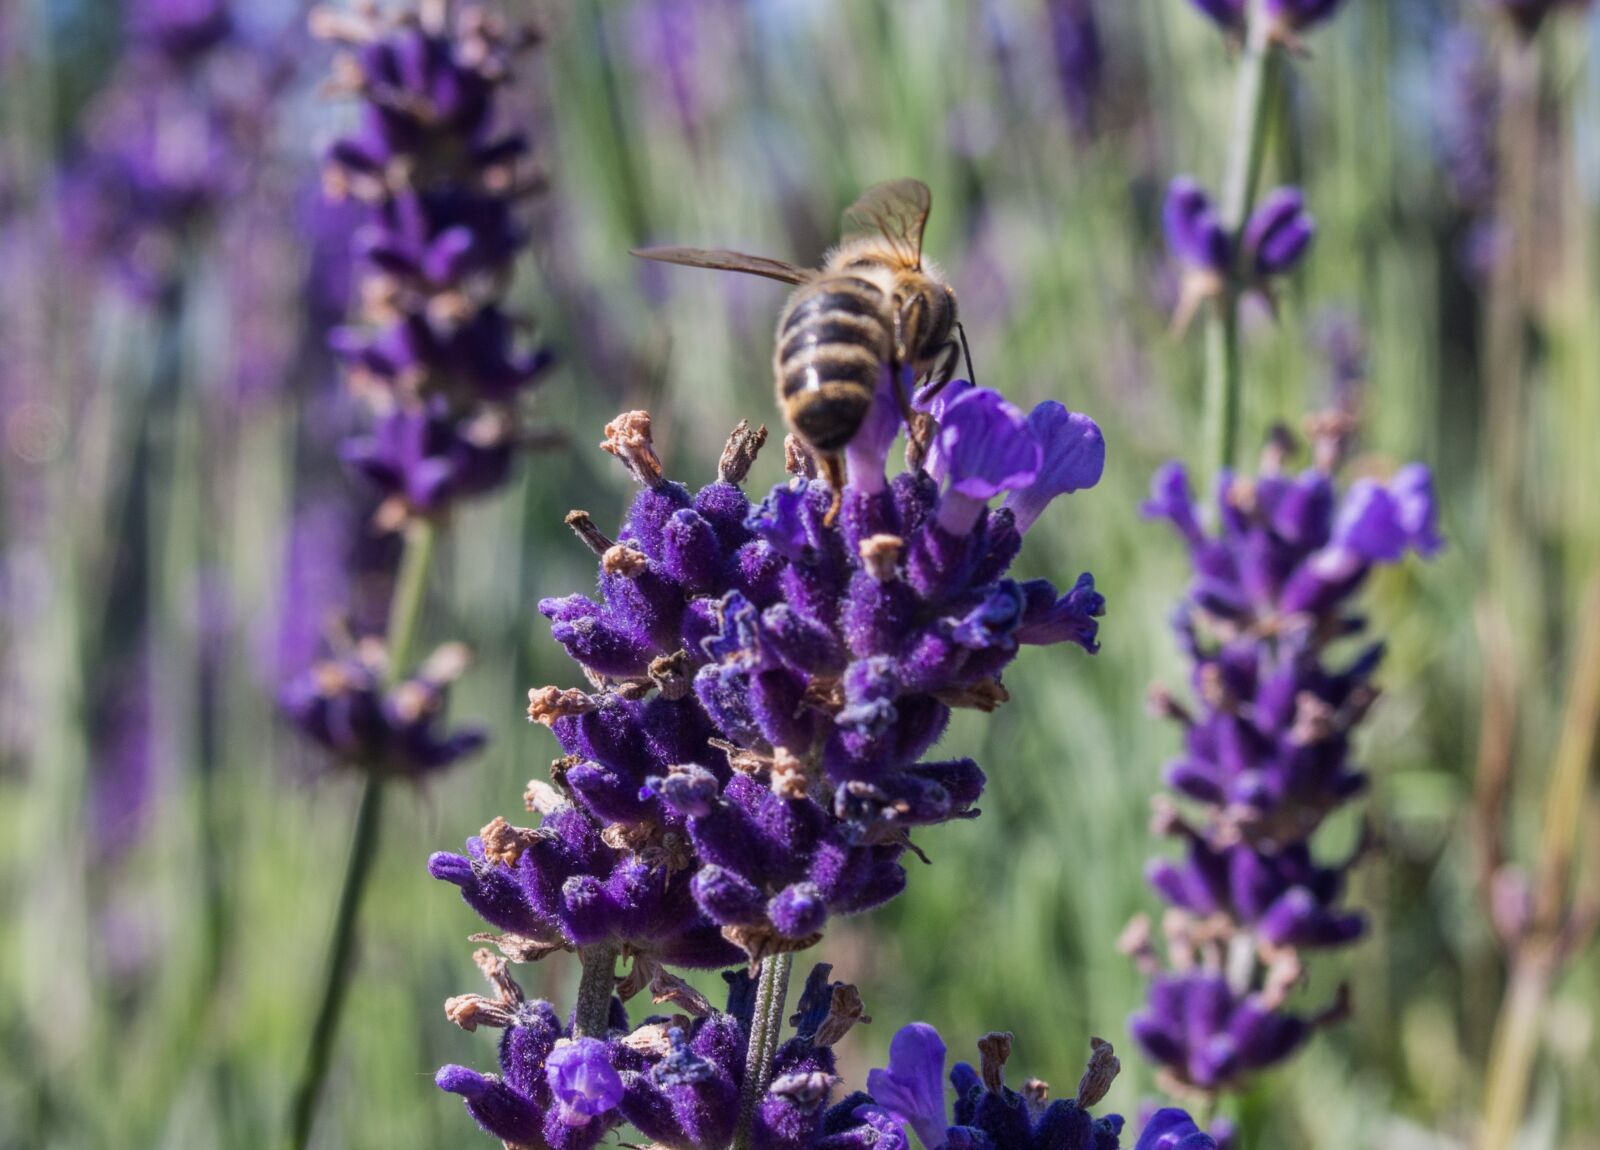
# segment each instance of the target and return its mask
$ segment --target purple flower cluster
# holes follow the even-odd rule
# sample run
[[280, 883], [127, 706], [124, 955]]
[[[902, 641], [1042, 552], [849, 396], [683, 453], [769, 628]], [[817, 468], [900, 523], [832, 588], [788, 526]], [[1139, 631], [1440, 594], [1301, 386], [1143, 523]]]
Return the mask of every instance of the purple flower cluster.
[[[494, 996], [463, 995], [446, 1003], [447, 1016], [468, 1031], [484, 1026], [501, 1029], [499, 1075], [487, 1075], [463, 1066], [445, 1066], [436, 1077], [441, 1088], [461, 1096], [482, 1129], [511, 1146], [590, 1150], [625, 1123], [669, 1150], [723, 1150], [731, 1144], [743, 1109], [747, 1114], [750, 1150], [909, 1150], [913, 1130], [926, 1150], [986, 1147], [997, 1150], [1117, 1150], [1124, 1121], [1116, 1114], [1097, 1119], [1089, 1109], [1103, 1098], [1120, 1067], [1109, 1045], [1095, 1040], [1089, 1066], [1073, 1097], [1049, 1101], [1047, 1085], [1031, 1079], [1020, 1094], [1004, 1086], [1003, 1071], [1012, 1036], [992, 1033], [979, 1043], [982, 1070], [959, 1063], [948, 1076], [957, 1093], [952, 1124], [945, 1100], [943, 1042], [933, 1027], [914, 1022], [893, 1037], [889, 1067], [869, 1072], [868, 1089], [831, 1100], [839, 1080], [833, 1047], [864, 1015], [855, 987], [830, 980], [828, 965], [814, 967], [790, 1023], [795, 1032], [775, 1052], [770, 1083], [753, 1097], [744, 1088], [755, 986], [744, 972], [731, 972], [728, 1008], [720, 1012], [682, 982], [658, 987], [657, 1002], [670, 1001], [685, 1013], [651, 1016], [632, 1026], [619, 1001], [610, 1003], [610, 1025], [604, 1036], [576, 1036], [547, 1001], [528, 1002], [501, 958], [483, 949], [475, 957], [494, 989]], [[1155, 1114], [1137, 1144], [1138, 1150], [1215, 1150], [1216, 1144], [1181, 1110]]]
[[1440, 548], [1431, 478], [1421, 465], [1405, 466], [1386, 484], [1364, 477], [1339, 494], [1331, 473], [1347, 420], [1329, 420], [1317, 465], [1295, 476], [1280, 469], [1286, 445], [1278, 441], [1254, 481], [1224, 473], [1220, 480], [1215, 533], [1205, 531], [1184, 468], [1171, 463], [1157, 475], [1145, 514], [1169, 521], [1189, 546], [1196, 575], [1175, 623], [1181, 646], [1191, 663], [1195, 711], [1158, 692], [1158, 707], [1185, 727], [1184, 753], [1166, 769], [1167, 782], [1197, 813], [1192, 822], [1166, 799], [1157, 804], [1157, 829], [1185, 842], [1185, 858], [1153, 862], [1148, 880], [1169, 907], [1164, 924], [1170, 969], [1162, 972], [1143, 921], [1136, 922], [1127, 943], [1154, 977], [1147, 1008], [1131, 1020], [1131, 1032], [1174, 1089], [1214, 1094], [1289, 1056], [1318, 1025], [1342, 1014], [1343, 1000], [1310, 1017], [1285, 1010], [1286, 995], [1301, 981], [1300, 951], [1346, 945], [1363, 935], [1364, 918], [1341, 905], [1346, 873], [1359, 853], [1332, 865], [1316, 861], [1311, 840], [1327, 816], [1364, 790], [1367, 778], [1351, 763], [1351, 736], [1378, 693], [1371, 682], [1384, 648], [1373, 641], [1342, 657], [1332, 648], [1357, 641], [1366, 624], [1350, 605], [1372, 570], [1413, 553], [1428, 557]]
[[[1343, 6], [1344, 0], [1265, 0], [1264, 13], [1274, 35], [1281, 38], [1292, 38], [1296, 33], [1307, 30], [1329, 19]], [[1192, 5], [1230, 35], [1243, 37], [1247, 29], [1251, 0], [1191, 0]]]
[[1105, 94], [1106, 80], [1106, 55], [1104, 39], [1096, 9], [1096, 0], [1051, 0], [1046, 11], [1052, 55], [1058, 87], [1069, 123], [1075, 135], [1081, 139], [1091, 138], [1096, 131], [1099, 106]]
[[85, 109], [77, 153], [65, 169], [59, 195], [60, 225], [69, 248], [95, 263], [115, 269], [117, 281], [138, 298], [164, 299], [180, 277], [185, 244], [231, 197], [251, 183], [253, 158], [261, 152], [275, 80], [260, 54], [238, 40], [227, 0], [139, 0], [129, 10], [127, 47], [106, 84]]
[[343, 458], [386, 496], [379, 523], [394, 528], [414, 516], [442, 516], [456, 501], [492, 490], [507, 481], [521, 434], [517, 402], [550, 362], [547, 352], [525, 347], [501, 304], [516, 256], [527, 240], [518, 204], [537, 188], [525, 137], [500, 125], [496, 96], [514, 55], [530, 41], [474, 9], [463, 8], [450, 18], [401, 14], [391, 19], [319, 12], [313, 25], [319, 34], [351, 46], [337, 71], [343, 89], [361, 100], [359, 128], [331, 146], [328, 182], [336, 195], [347, 196], [366, 207], [366, 219], [356, 232], [360, 315], [331, 338], [357, 390], [369, 398], [378, 418], [372, 433], [346, 442]]
[[308, 738], [338, 762], [372, 772], [416, 779], [437, 771], [477, 752], [487, 742], [485, 733], [473, 727], [447, 732], [440, 729], [449, 686], [467, 666], [466, 649], [452, 643], [436, 650], [413, 677], [391, 684], [386, 679], [386, 659], [382, 644], [374, 640], [359, 643], [351, 653], [317, 663], [283, 687], [279, 702], [286, 714]]
[[766, 434], [741, 425], [729, 443], [718, 480], [694, 492], [665, 478], [642, 411], [609, 424], [606, 444], [643, 486], [613, 542], [579, 511], [568, 520], [600, 558], [599, 593], [543, 600], [539, 608], [591, 684], [590, 690], [544, 688], [530, 692], [530, 717], [552, 728], [565, 754], [531, 804], [547, 816], [538, 831], [496, 827], [462, 856], [435, 855], [433, 873], [457, 884], [486, 918], [545, 947], [580, 947], [607, 940], [643, 961], [713, 966], [809, 947], [832, 915], [862, 911], [896, 897], [906, 881], [902, 860], [914, 829], [972, 815], [986, 778], [974, 761], [926, 759], [956, 706], [992, 711], [1007, 699], [1001, 676], [1022, 645], [1074, 642], [1093, 652], [1102, 599], [1088, 574], [1064, 594], [1046, 581], [1005, 579], [1026, 530], [1053, 495], [1093, 485], [1103, 465], [1103, 443], [1093, 422], [1049, 402], [1026, 416], [993, 392], [957, 382], [928, 406], [933, 437], [925, 468], [884, 479], [888, 444], [875, 426], [879, 450], [853, 443], [841, 515], [829, 525], [832, 489], [805, 474], [809, 461], [793, 453], [797, 474], [756, 505], [738, 487]]
[[[546, 354], [521, 348], [500, 302], [525, 236], [517, 219], [518, 200], [533, 189], [524, 138], [498, 127], [496, 95], [515, 52], [530, 43], [475, 9], [442, 5], [397, 15], [315, 13], [313, 31], [350, 46], [336, 71], [343, 89], [361, 97], [360, 128], [332, 145], [326, 182], [334, 194], [365, 209], [352, 240], [356, 260], [350, 275], [331, 275], [361, 306], [355, 325], [333, 331], [328, 343], [343, 360], [352, 391], [367, 401], [377, 420], [369, 433], [344, 440], [341, 457], [377, 489], [376, 525], [389, 530], [443, 517], [456, 500], [488, 492], [509, 478], [521, 432], [517, 400], [547, 364]], [[410, 677], [371, 632], [387, 613], [393, 552], [343, 546], [349, 570], [332, 575], [307, 560], [328, 557], [335, 541], [295, 540], [322, 553], [291, 556], [287, 611], [324, 613], [330, 588], [346, 596], [345, 650], [297, 675], [280, 693], [285, 714], [313, 741], [340, 761], [372, 773], [422, 778], [480, 749], [481, 732], [441, 730], [447, 686], [466, 664], [465, 649], [446, 645]], [[320, 620], [297, 618], [285, 630], [300, 638]]]
[[1266, 291], [1271, 281], [1294, 271], [1315, 238], [1315, 223], [1306, 208], [1302, 191], [1289, 187], [1278, 188], [1264, 197], [1247, 219], [1241, 236], [1232, 235], [1210, 194], [1191, 177], [1177, 177], [1170, 185], [1164, 206], [1163, 225], [1168, 247], [1186, 273], [1185, 295], [1189, 306], [1224, 291], [1230, 279], [1239, 278], [1245, 287]]

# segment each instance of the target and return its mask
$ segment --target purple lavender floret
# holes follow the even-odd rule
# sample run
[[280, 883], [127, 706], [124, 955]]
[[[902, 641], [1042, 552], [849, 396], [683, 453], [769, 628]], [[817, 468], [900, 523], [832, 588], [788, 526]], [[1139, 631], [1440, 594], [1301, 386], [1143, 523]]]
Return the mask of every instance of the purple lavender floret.
[[434, 653], [413, 677], [387, 686], [382, 645], [368, 640], [347, 654], [318, 663], [284, 686], [279, 702], [286, 715], [307, 737], [340, 764], [382, 774], [420, 780], [478, 752], [486, 742], [486, 734], [478, 728], [442, 729], [449, 684], [464, 670], [468, 656], [460, 645], [447, 645]]
[[1181, 176], [1174, 179], [1169, 187], [1163, 210], [1163, 226], [1167, 244], [1173, 255], [1189, 270], [1225, 278], [1233, 264], [1232, 240], [1209, 193], [1193, 177]]
[[1218, 509], [1219, 534], [1204, 533], [1183, 466], [1171, 463], [1156, 476], [1145, 514], [1170, 521], [1190, 547], [1196, 574], [1176, 623], [1181, 645], [1195, 664], [1191, 682], [1202, 709], [1186, 725], [1186, 754], [1168, 769], [1168, 780], [1181, 794], [1216, 809], [1217, 817], [1253, 843], [1272, 849], [1300, 841], [1317, 828], [1324, 814], [1364, 788], [1364, 777], [1348, 764], [1349, 733], [1375, 697], [1369, 681], [1382, 655], [1382, 644], [1371, 644], [1337, 668], [1324, 665], [1323, 650], [1332, 640], [1359, 636], [1364, 621], [1348, 612], [1348, 602], [1375, 566], [1399, 561], [1408, 550], [1427, 557], [1440, 549], [1430, 477], [1424, 467], [1405, 467], [1387, 485], [1360, 479], [1339, 499], [1329, 474], [1314, 468], [1294, 477], [1269, 471], [1251, 482], [1224, 475]]
[[[1315, 225], [1305, 207], [1302, 191], [1287, 187], [1271, 190], [1255, 208], [1238, 238], [1230, 234], [1210, 194], [1191, 177], [1178, 177], [1171, 183], [1164, 206], [1163, 225], [1169, 249], [1194, 282], [1190, 290], [1205, 295], [1216, 294], [1229, 276], [1238, 275], [1247, 287], [1263, 287], [1271, 280], [1293, 271], [1314, 239]], [[1242, 253], [1242, 266], [1235, 267], [1235, 251]]]
[[435, 514], [460, 499], [492, 491], [505, 482], [512, 468], [515, 445], [512, 430], [500, 413], [486, 411], [469, 423], [452, 418], [445, 403], [435, 400], [424, 410], [398, 408], [379, 419], [370, 434], [348, 438], [339, 452], [346, 464], [369, 480], [388, 501], [380, 517], [401, 520], [406, 516]]
[[1267, 195], [1252, 214], [1243, 236], [1243, 250], [1247, 268], [1254, 277], [1263, 280], [1286, 274], [1293, 270], [1309, 247], [1315, 235], [1315, 224], [1306, 210], [1303, 194], [1298, 188], [1277, 188]]
[[[1428, 557], [1442, 548], [1430, 473], [1419, 465], [1404, 466], [1386, 483], [1362, 477], [1340, 493], [1331, 474], [1353, 424], [1337, 413], [1313, 422], [1319, 434], [1317, 466], [1295, 475], [1281, 470], [1288, 444], [1277, 436], [1256, 479], [1220, 478], [1215, 529], [1205, 528], [1182, 465], [1169, 464], [1156, 475], [1145, 515], [1169, 520], [1189, 547], [1196, 574], [1175, 622], [1181, 648], [1192, 664], [1193, 711], [1159, 691], [1157, 707], [1185, 727], [1185, 753], [1166, 770], [1168, 784], [1197, 811], [1192, 821], [1164, 798], [1157, 803], [1156, 829], [1187, 843], [1187, 858], [1151, 863], [1148, 880], [1169, 907], [1164, 924], [1168, 954], [1165, 968], [1152, 946], [1148, 922], [1137, 919], [1124, 943], [1153, 978], [1147, 1009], [1130, 1023], [1135, 1038], [1175, 1089], [1208, 1093], [1237, 1088], [1246, 1076], [1287, 1059], [1317, 1027], [1343, 1016], [1343, 998], [1309, 1019], [1286, 1010], [1287, 994], [1303, 980], [1300, 951], [1349, 945], [1364, 934], [1364, 917], [1342, 906], [1347, 876], [1361, 849], [1335, 864], [1316, 859], [1312, 839], [1328, 815], [1365, 790], [1366, 776], [1351, 763], [1351, 735], [1378, 694], [1371, 681], [1384, 653], [1382, 642], [1361, 642], [1366, 620], [1352, 612], [1352, 600], [1375, 567], [1400, 562], [1409, 552]], [[1334, 644], [1350, 647], [1350, 655], [1329, 655]]]
[[1231, 1125], [1220, 1123], [1213, 1125], [1213, 1132], [1221, 1125], [1228, 1133], [1213, 1136], [1212, 1132], [1203, 1131], [1186, 1111], [1175, 1108], [1162, 1108], [1154, 1112], [1146, 1121], [1135, 1150], [1217, 1150], [1231, 1146]]
[[366, 221], [355, 233], [362, 307], [354, 322], [333, 332], [330, 342], [358, 389], [373, 397], [382, 414], [374, 434], [346, 445], [345, 458], [391, 498], [379, 517], [383, 526], [398, 526], [411, 516], [443, 516], [456, 501], [501, 487], [509, 477], [520, 435], [518, 403], [551, 363], [548, 352], [527, 346], [501, 305], [515, 259], [528, 240], [519, 204], [538, 188], [525, 136], [500, 125], [497, 96], [514, 55], [530, 41], [474, 9], [445, 16], [402, 13], [390, 19], [322, 12], [316, 30], [351, 47], [341, 72], [346, 89], [362, 100], [359, 128], [333, 144], [329, 153], [329, 186], [366, 208]]

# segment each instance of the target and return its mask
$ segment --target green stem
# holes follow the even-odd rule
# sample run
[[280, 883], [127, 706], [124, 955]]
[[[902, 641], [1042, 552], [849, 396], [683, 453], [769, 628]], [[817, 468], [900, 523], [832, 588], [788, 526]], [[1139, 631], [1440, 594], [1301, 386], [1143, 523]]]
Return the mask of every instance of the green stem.
[[[1483, 463], [1489, 486], [1488, 518], [1489, 560], [1487, 572], [1493, 600], [1516, 621], [1533, 618], [1529, 594], [1538, 590], [1539, 580], [1528, 575], [1525, 557], [1530, 550], [1522, 478], [1527, 413], [1525, 326], [1529, 255], [1536, 213], [1535, 172], [1539, 162], [1539, 51], [1537, 45], [1513, 35], [1504, 46], [1501, 62], [1501, 120], [1498, 143], [1500, 178], [1494, 214], [1500, 249], [1491, 269], [1485, 304], [1483, 348], [1484, 398]], [[1510, 653], [1520, 664], [1524, 645], [1518, 642]]]
[[[324, 971], [324, 984], [302, 1072], [295, 1090], [291, 1111], [289, 1145], [292, 1150], [303, 1150], [307, 1146], [329, 1066], [333, 1046], [352, 975], [357, 919], [379, 849], [381, 814], [385, 781], [381, 763], [369, 766], [360, 803]], [[437, 531], [431, 522], [420, 518], [409, 525], [388, 623], [388, 678], [392, 684], [404, 677], [420, 617]]]
[[1246, 276], [1238, 241], [1254, 203], [1264, 160], [1278, 52], [1262, 3], [1254, 3], [1235, 90], [1235, 104], [1220, 206], [1223, 224], [1235, 238], [1235, 263], [1213, 307], [1207, 336], [1206, 432], [1212, 475], [1237, 464], [1242, 382], [1239, 324], [1239, 305]]
[[781, 1033], [789, 977], [793, 963], [793, 953], [782, 953], [762, 960], [749, 1040], [744, 1081], [741, 1093], [739, 1118], [734, 1141], [734, 1150], [749, 1150], [751, 1129], [754, 1113], [769, 1084], [773, 1061]]
[[333, 1044], [350, 981], [359, 908], [378, 853], [380, 820], [384, 783], [381, 775], [373, 771], [367, 776], [360, 804], [325, 967], [324, 986], [305, 1061], [292, 1104], [289, 1145], [294, 1150], [303, 1150], [308, 1144], [328, 1068]]
[[404, 678], [409, 665], [437, 536], [437, 527], [428, 519], [416, 519], [407, 527], [406, 540], [387, 626], [387, 672], [390, 683], [398, 682]]
[[604, 1037], [609, 1029], [610, 1007], [615, 987], [615, 968], [620, 948], [614, 943], [607, 942], [579, 949], [582, 972], [575, 1009], [574, 1037]]

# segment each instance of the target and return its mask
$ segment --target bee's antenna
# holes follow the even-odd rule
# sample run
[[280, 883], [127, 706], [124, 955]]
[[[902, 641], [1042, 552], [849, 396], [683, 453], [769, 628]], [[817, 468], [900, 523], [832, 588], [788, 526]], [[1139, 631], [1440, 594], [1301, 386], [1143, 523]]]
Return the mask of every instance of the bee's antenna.
[[970, 349], [963, 325], [957, 320], [956, 326], [968, 374], [968, 382], [977, 385]]

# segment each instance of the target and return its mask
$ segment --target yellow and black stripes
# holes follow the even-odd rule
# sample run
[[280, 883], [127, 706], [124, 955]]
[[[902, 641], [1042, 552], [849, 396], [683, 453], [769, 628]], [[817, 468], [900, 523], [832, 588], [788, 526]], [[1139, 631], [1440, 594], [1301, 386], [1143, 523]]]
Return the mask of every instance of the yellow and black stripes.
[[775, 356], [778, 395], [792, 426], [813, 449], [825, 453], [839, 452], [853, 437], [869, 409], [880, 378], [893, 353], [888, 294], [869, 278], [845, 272], [821, 276], [795, 291], [779, 320]]

